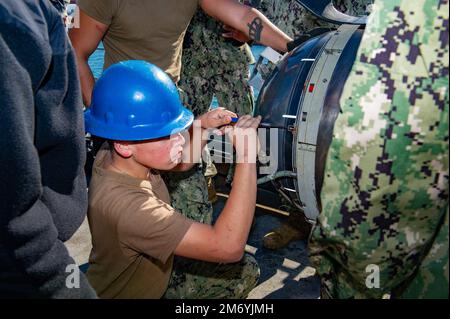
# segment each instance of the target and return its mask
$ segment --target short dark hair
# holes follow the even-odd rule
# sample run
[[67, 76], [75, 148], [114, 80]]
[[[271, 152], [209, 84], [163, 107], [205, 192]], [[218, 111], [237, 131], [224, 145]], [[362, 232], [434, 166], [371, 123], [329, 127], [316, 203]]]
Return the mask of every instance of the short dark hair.
[[108, 140], [110, 139], [106, 140], [106, 141], [108, 145], [110, 150], [114, 150], [114, 141], [112, 140]]

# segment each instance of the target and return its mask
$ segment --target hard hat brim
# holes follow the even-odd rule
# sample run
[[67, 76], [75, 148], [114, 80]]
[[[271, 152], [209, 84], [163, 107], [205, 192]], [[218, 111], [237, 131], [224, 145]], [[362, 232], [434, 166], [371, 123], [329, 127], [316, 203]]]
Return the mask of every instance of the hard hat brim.
[[192, 124], [194, 120], [194, 116], [192, 112], [183, 106], [182, 111], [178, 117], [172, 121], [162, 126], [152, 125], [139, 125], [132, 127], [124, 125], [120, 126], [114, 125], [114, 130], [111, 130], [111, 126], [103, 121], [98, 121], [96, 117], [92, 113], [90, 109], [86, 110], [84, 115], [85, 121], [85, 130], [92, 135], [110, 140], [125, 141], [139, 141], [155, 139], [178, 133], [188, 129]]

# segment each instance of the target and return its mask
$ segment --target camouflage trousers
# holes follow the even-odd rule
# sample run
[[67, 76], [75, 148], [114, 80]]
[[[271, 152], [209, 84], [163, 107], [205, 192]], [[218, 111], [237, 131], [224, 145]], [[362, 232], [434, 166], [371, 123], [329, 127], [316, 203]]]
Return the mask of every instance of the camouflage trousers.
[[[183, 73], [179, 84], [188, 97], [188, 104], [193, 112], [196, 116], [206, 113], [209, 109], [214, 95], [216, 96], [219, 106], [223, 107], [240, 115], [251, 114], [253, 109], [253, 92], [248, 82], [249, 72], [248, 57], [244, 54], [234, 54], [232, 57], [227, 54], [221, 57], [215, 56], [215, 62], [206, 56], [197, 59], [196, 54], [190, 49], [185, 49], [184, 54]], [[235, 50], [241, 50], [236, 47]]]
[[[183, 57], [183, 67], [181, 79], [179, 85], [184, 93], [184, 102], [193, 112], [196, 117], [207, 112], [210, 108], [213, 97], [217, 97], [218, 105], [236, 113], [240, 116], [252, 113], [254, 103], [252, 87], [248, 84], [249, 72], [249, 53], [245, 54], [245, 50], [250, 50], [248, 46], [243, 46], [242, 48], [222, 49], [202, 48], [203, 54], [198, 53], [199, 49], [194, 46], [193, 48], [185, 49]], [[204, 171], [205, 177], [213, 177], [218, 173], [207, 148], [203, 151]], [[233, 170], [230, 168], [229, 176], [233, 175]]]
[[345, 84], [340, 101], [341, 112], [335, 124], [324, 176], [324, 184], [321, 195], [322, 210], [309, 247], [313, 263], [322, 279], [324, 294], [334, 298], [381, 298], [387, 294], [395, 298], [448, 298], [449, 278], [448, 266], [449, 144], [449, 0], [410, 1], [406, 0], [375, 1], [352, 71]]
[[[390, 295], [391, 298], [411, 299], [438, 299], [448, 295], [449, 269], [449, 214], [447, 209], [447, 213], [434, 242], [428, 253], [420, 263], [418, 269], [408, 278], [401, 279], [399, 285], [391, 290]], [[322, 242], [318, 245], [313, 241], [309, 248], [310, 250], [310, 260], [313, 267], [317, 269], [321, 277], [321, 296], [323, 299], [340, 298], [350, 298], [363, 299], [373, 297], [373, 295], [367, 294], [368, 289], [366, 282], [368, 273], [356, 268], [352, 269], [345, 269], [342, 264], [336, 261], [333, 257], [336, 252], [335, 244], [326, 245]], [[359, 261], [362, 264], [368, 264], [363, 259]], [[354, 280], [360, 278], [359, 282]], [[382, 258], [379, 263], [383, 263]], [[334, 252], [329, 254], [330, 250]], [[352, 260], [353, 263], [358, 261]]]
[[423, 260], [419, 268], [411, 279], [404, 285], [399, 287], [394, 293], [395, 297], [406, 299], [421, 299], [426, 298], [437, 299], [447, 295], [448, 298], [449, 268], [449, 209], [447, 206], [447, 212], [445, 216], [445, 220], [429, 252]]
[[179, 257], [175, 256], [173, 272], [177, 276], [172, 276], [167, 290], [165, 296], [168, 299], [244, 299], [256, 285], [260, 275], [260, 271], [257, 263], [253, 256], [246, 254], [240, 262], [231, 264], [221, 264], [204, 262], [199, 263], [194, 260]]

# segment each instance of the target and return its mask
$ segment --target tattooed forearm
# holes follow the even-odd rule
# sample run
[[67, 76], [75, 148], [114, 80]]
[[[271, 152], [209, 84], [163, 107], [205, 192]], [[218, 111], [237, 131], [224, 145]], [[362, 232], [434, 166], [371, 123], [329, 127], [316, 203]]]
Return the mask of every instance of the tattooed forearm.
[[261, 18], [257, 17], [251, 22], [253, 23], [248, 24], [249, 30], [249, 35], [251, 39], [257, 42], [259, 42], [261, 39], [261, 34], [264, 27]]

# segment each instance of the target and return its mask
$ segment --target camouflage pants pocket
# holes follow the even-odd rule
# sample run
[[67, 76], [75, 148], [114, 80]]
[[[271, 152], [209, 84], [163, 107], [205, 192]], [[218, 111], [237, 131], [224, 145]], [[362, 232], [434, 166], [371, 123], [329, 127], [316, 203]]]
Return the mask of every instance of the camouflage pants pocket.
[[240, 262], [231, 264], [222, 264], [205, 262], [179, 257], [175, 257], [174, 266], [170, 283], [165, 295], [166, 299], [241, 299], [246, 298], [252, 289], [257, 285], [260, 274], [259, 266], [253, 256], [246, 254]]

